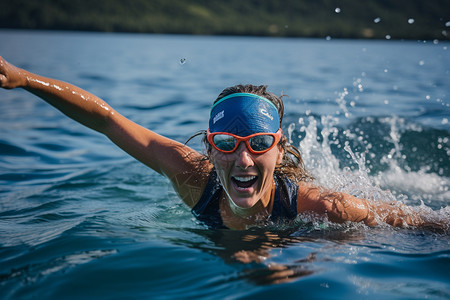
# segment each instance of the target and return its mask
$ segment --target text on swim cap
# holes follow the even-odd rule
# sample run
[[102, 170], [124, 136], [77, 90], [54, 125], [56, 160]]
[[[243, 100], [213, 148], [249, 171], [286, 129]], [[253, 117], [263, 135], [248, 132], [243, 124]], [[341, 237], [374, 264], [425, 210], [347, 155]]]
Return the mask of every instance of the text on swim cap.
[[214, 116], [213, 121], [214, 124], [218, 121], [224, 117], [224, 110], [221, 111]]
[[260, 110], [261, 114], [264, 114], [262, 115], [266, 116], [271, 120], [273, 120], [273, 117], [268, 113], [266, 109], [262, 109]]

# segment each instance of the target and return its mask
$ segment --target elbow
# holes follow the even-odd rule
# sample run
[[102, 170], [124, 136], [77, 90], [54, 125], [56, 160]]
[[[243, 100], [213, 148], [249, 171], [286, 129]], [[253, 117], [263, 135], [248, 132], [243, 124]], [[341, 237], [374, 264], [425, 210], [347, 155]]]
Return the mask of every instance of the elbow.
[[110, 133], [114, 132], [114, 124], [116, 124], [117, 123], [116, 116], [113, 110], [109, 110], [111, 111], [105, 111], [103, 112], [99, 115], [92, 117], [92, 122], [87, 126], [94, 130], [107, 136], [110, 136]]

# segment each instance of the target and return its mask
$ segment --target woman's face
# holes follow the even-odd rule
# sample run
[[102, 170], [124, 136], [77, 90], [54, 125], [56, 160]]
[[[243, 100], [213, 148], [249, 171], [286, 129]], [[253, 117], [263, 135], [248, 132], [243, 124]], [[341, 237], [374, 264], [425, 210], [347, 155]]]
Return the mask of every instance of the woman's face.
[[211, 153], [212, 157], [212, 161], [215, 167], [218, 176], [224, 189], [235, 204], [242, 208], [249, 208], [254, 206], [259, 200], [265, 198], [268, 202], [273, 185], [273, 175], [276, 165], [282, 162], [283, 150], [277, 146], [262, 154], [252, 154], [247, 148], [246, 144], [241, 142], [236, 150], [232, 153], [224, 153], [212, 148]]

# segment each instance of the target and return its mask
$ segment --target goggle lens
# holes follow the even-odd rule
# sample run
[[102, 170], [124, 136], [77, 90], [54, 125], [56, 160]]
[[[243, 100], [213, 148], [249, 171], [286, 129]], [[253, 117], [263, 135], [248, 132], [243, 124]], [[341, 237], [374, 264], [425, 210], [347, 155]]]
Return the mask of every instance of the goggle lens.
[[231, 151], [235, 148], [237, 141], [233, 136], [222, 134], [218, 134], [213, 136], [213, 140], [214, 144], [219, 150], [226, 151]]
[[274, 137], [270, 135], [261, 135], [250, 138], [248, 142], [250, 146], [253, 150], [258, 152], [267, 150], [268, 149], [273, 145], [274, 141]]

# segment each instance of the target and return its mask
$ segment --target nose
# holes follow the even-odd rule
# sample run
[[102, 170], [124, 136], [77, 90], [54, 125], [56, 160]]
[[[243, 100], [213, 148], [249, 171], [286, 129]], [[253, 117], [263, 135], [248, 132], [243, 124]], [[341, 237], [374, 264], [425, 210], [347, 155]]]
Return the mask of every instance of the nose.
[[252, 156], [245, 143], [241, 142], [237, 149], [235, 151], [236, 156], [236, 160], [235, 162], [236, 166], [244, 170], [254, 165], [254, 162]]

